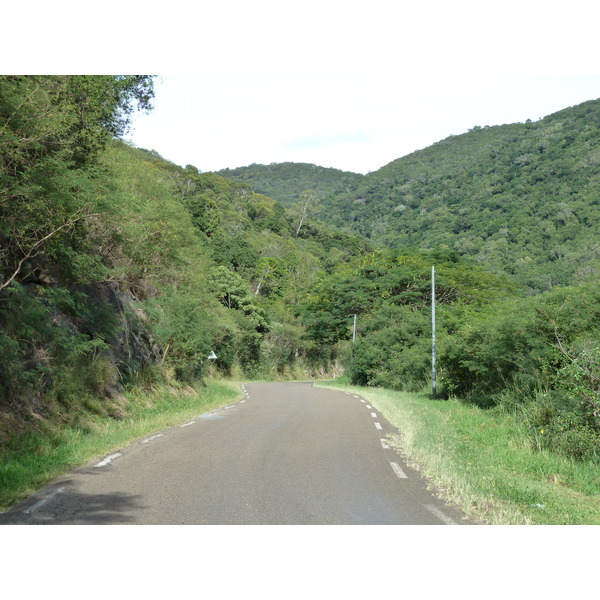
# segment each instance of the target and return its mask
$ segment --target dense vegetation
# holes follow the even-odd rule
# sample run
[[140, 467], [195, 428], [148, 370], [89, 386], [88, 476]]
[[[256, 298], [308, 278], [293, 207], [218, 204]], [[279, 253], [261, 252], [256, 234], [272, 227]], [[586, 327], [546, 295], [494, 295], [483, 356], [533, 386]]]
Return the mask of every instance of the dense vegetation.
[[[534, 293], [562, 285], [590, 280], [599, 267], [598, 224], [600, 217], [600, 100], [594, 100], [550, 115], [538, 121], [490, 127], [475, 127], [467, 133], [449, 137], [427, 148], [398, 159], [367, 175], [349, 179], [346, 173], [330, 168], [326, 188], [317, 181], [305, 180], [308, 165], [255, 165], [229, 171], [228, 176], [239, 181], [254, 181], [272, 190], [274, 199], [297, 198], [306, 189], [323, 189], [321, 220], [367, 237], [378, 247], [398, 247], [445, 248], [470, 258], [492, 272], [510, 274]], [[313, 170], [315, 176], [325, 178], [321, 170]]]
[[[36, 424], [41, 419], [71, 420], [83, 404], [118, 414], [114, 401], [126, 387], [152, 385], [160, 381], [193, 382], [206, 376], [211, 350], [218, 354], [213, 369], [240, 376], [308, 376], [338, 368], [338, 350], [305, 339], [292, 311], [304, 294], [304, 290], [335, 265], [363, 253], [369, 244], [355, 236], [339, 233], [307, 217], [299, 230], [297, 219], [274, 200], [253, 192], [250, 187], [213, 174], [201, 174], [193, 166], [179, 167], [150, 152], [133, 148], [118, 140], [136, 106], [148, 110], [152, 100], [152, 78], [148, 77], [3, 77], [0, 81], [2, 195], [0, 199], [0, 402], [3, 434]], [[105, 397], [104, 406], [92, 400]]]
[[[365, 235], [382, 251], [338, 269], [312, 293], [302, 312], [308, 336], [324, 344], [349, 339], [352, 314], [358, 314], [358, 332], [350, 374], [355, 383], [409, 390], [422, 389], [429, 381], [430, 355], [429, 277], [432, 263], [439, 271], [438, 374], [443, 395], [456, 395], [478, 405], [517, 412], [539, 444], [578, 458], [598, 458], [600, 447], [600, 340], [597, 287], [600, 262], [600, 101], [594, 100], [532, 122], [494, 127], [477, 127], [393, 162], [372, 173], [357, 178], [353, 188], [345, 191], [341, 180], [337, 191], [322, 197], [319, 218], [346, 231]], [[232, 177], [270, 177], [273, 190], [281, 188], [277, 166], [252, 166], [233, 172]], [[286, 168], [287, 195], [294, 195], [290, 164]]]
[[299, 200], [302, 192], [306, 190], [314, 190], [320, 199], [325, 198], [339, 192], [350, 192], [362, 180], [363, 175], [331, 168], [321, 167], [313, 164], [285, 162], [268, 165], [252, 164], [251, 166], [220, 170], [218, 174], [229, 179], [248, 184], [257, 192], [267, 195], [289, 208]]
[[462, 135], [449, 137], [428, 148], [399, 159], [364, 177], [355, 190], [335, 196], [328, 201], [325, 217], [330, 222], [360, 233], [386, 246], [445, 247], [470, 257], [493, 272], [510, 273], [534, 293], [559, 285], [590, 280], [599, 267], [598, 223], [600, 219], [600, 101], [591, 101], [533, 122], [493, 127], [477, 127]]
[[483, 408], [495, 407], [518, 415], [540, 447], [547, 447], [580, 459], [600, 459], [600, 295], [596, 285], [557, 288], [534, 297], [524, 296], [506, 276], [494, 275], [448, 251], [396, 250], [377, 252], [343, 267], [322, 282], [302, 310], [309, 337], [323, 344], [331, 344], [349, 338], [352, 315], [357, 314], [357, 337], [349, 370], [352, 383], [400, 390], [421, 391], [429, 385], [431, 374], [431, 264], [436, 263], [438, 394], [443, 397], [456, 396]]
[[[171, 163], [154, 152], [133, 148], [119, 140], [134, 109], [152, 107], [152, 77], [68, 76], [0, 77], [0, 404], [2, 436], [45, 420], [72, 421], [82, 406], [118, 416], [121, 410], [115, 403], [123, 389], [167, 382], [173, 385], [202, 381], [210, 371], [231, 377], [310, 377], [339, 373], [344, 367], [354, 383], [408, 390], [422, 390], [430, 384], [430, 342], [431, 265], [437, 270], [439, 383], [441, 397], [456, 396], [482, 407], [497, 407], [519, 415], [539, 444], [581, 460], [600, 458], [600, 344], [598, 280], [598, 219], [600, 215], [600, 102], [592, 101], [533, 123], [475, 129], [398, 160], [367, 176], [289, 163], [209, 173]], [[351, 345], [353, 315], [358, 321], [357, 342]], [[211, 350], [218, 358], [209, 364]]]

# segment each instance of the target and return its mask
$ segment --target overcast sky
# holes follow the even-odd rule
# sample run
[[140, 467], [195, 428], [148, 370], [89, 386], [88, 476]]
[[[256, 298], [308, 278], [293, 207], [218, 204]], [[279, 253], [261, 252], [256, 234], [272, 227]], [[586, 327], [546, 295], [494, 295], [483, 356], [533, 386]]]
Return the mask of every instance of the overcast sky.
[[475, 0], [368, 0], [304, 0], [300, 2], [277, 0], [219, 0], [187, 2], [176, 0], [155, 6], [135, 0], [105, 0], [99, 8], [73, 0], [57, 0], [52, 3], [37, 3], [33, 12], [27, 3], [11, 3], [3, 8], [6, 23], [27, 21], [27, 28], [5, 27], [0, 42], [0, 73], [151, 73], [164, 75], [156, 81], [155, 109], [150, 116], [140, 115], [129, 139], [138, 146], [155, 150], [178, 165], [192, 164], [203, 171], [282, 161], [306, 162], [364, 173], [454, 134], [461, 134], [473, 127], [535, 120], [563, 108], [600, 97], [596, 2], [592, 0], [505, 0], [498, 2]]
[[383, 75], [332, 75], [182, 75], [157, 77], [155, 107], [151, 114], [137, 116], [130, 140], [139, 147], [155, 150], [165, 158], [181, 165], [192, 164], [203, 171], [284, 161], [305, 162], [362, 173], [375, 170], [395, 159], [432, 144], [450, 135], [463, 133], [474, 126], [494, 125], [535, 120], [562, 109], [600, 96], [600, 76], [522, 75], [472, 75], [423, 77], [409, 74], [400, 78]]

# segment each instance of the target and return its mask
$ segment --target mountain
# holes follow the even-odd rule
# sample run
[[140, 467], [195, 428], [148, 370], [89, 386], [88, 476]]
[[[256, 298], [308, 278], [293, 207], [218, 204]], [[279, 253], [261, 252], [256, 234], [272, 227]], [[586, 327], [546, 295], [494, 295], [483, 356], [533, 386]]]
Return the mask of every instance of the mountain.
[[300, 163], [254, 165], [220, 172], [223, 176], [251, 185], [255, 191], [266, 194], [290, 207], [307, 188], [317, 191], [324, 208], [317, 217], [323, 222], [369, 239], [378, 247], [415, 247], [453, 250], [494, 272], [512, 275], [533, 293], [561, 284], [577, 283], [597, 274], [599, 265], [598, 226], [600, 219], [600, 99], [562, 110], [537, 121], [489, 127], [475, 127], [466, 133], [449, 137], [429, 147], [398, 159], [367, 175], [362, 175]]
[[332, 168], [325, 168], [313, 164], [285, 162], [267, 165], [253, 164], [249, 166], [232, 169], [225, 169], [217, 172], [220, 176], [242, 183], [249, 184], [256, 192], [267, 195], [288, 207], [298, 200], [301, 193], [307, 190], [312, 190], [316, 192], [319, 198], [323, 198], [339, 192], [347, 192], [354, 188], [362, 179], [364, 175]]
[[449, 248], [471, 258], [494, 272], [511, 274], [535, 292], [557, 284], [574, 283], [598, 274], [600, 251], [598, 236], [600, 217], [600, 100], [594, 100], [561, 111], [534, 122], [488, 127], [476, 127], [464, 134], [449, 137], [429, 147], [396, 160], [361, 179], [351, 192], [338, 192], [324, 201], [326, 209], [320, 216], [324, 221], [364, 235], [380, 245], [389, 247], [406, 246]]
[[[155, 152], [131, 147], [117, 138], [126, 128], [132, 102], [146, 107], [152, 96], [150, 78], [135, 76], [0, 76], [0, 331], [0, 445], [17, 423], [28, 428], [33, 415], [60, 420], [78, 412], [90, 397], [108, 410], [123, 391], [161, 381], [183, 384], [201, 380], [209, 369], [245, 377], [305, 377], [317, 373], [332, 373], [338, 361], [335, 347], [321, 348], [306, 338], [294, 311], [319, 281], [341, 264], [363, 255], [371, 246], [364, 238], [335, 230], [302, 213], [301, 220], [281, 204], [244, 183], [170, 163]], [[207, 358], [213, 350], [218, 357], [209, 368]]]

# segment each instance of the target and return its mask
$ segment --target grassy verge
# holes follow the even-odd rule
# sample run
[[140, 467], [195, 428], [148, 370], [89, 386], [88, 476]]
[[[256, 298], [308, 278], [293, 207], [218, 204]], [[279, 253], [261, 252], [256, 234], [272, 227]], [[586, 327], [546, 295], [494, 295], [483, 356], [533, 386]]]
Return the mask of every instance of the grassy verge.
[[403, 393], [380, 389], [351, 387], [337, 382], [322, 384], [360, 394], [382, 413], [402, 434], [389, 440], [426, 476], [442, 491], [447, 500], [461, 507], [468, 516], [481, 522], [494, 524], [600, 524], [600, 465], [580, 462], [535, 448], [520, 423], [512, 416], [464, 404], [457, 400], [436, 401], [423, 394]]
[[206, 387], [196, 389], [188, 388], [180, 390], [164, 387], [150, 392], [138, 391], [129, 393], [124, 397], [118, 418], [98, 414], [91, 410], [81, 413], [74, 423], [58, 425], [51, 421], [40, 423], [36, 430], [13, 436], [0, 447], [0, 510], [5, 510], [37, 489], [72, 468], [85, 463], [95, 457], [104, 455], [123, 447], [137, 438], [151, 434], [233, 401], [240, 396], [239, 386], [233, 382], [209, 381]]

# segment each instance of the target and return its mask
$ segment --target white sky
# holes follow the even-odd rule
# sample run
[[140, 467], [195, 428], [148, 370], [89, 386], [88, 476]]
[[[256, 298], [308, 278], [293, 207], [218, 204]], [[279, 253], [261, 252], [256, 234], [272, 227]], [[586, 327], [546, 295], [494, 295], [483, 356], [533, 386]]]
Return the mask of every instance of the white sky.
[[300, 3], [280, 0], [197, 0], [193, 3], [176, 0], [154, 5], [134, 0], [105, 0], [100, 7], [70, 0], [58, 0], [31, 8], [23, 2], [2, 7], [7, 24], [27, 17], [27, 29], [5, 27], [0, 42], [0, 72], [145, 73], [163, 74], [156, 84], [155, 110], [150, 116], [138, 115], [130, 140], [137, 146], [155, 150], [178, 165], [192, 164], [203, 171], [282, 161], [306, 162], [363, 173], [377, 169], [395, 159], [477, 125], [482, 126], [536, 120], [560, 109], [600, 97], [596, 0], [504, 0], [500, 2], [477, 0], [304, 0]]
[[398, 79], [382, 75], [332, 75], [232, 75], [164, 76], [156, 81], [155, 110], [149, 115], [138, 115], [130, 139], [136, 146], [155, 150], [165, 158], [181, 165], [192, 164], [203, 171], [284, 161], [305, 162], [362, 173], [375, 170], [395, 159], [454, 134], [461, 134], [473, 127], [536, 120], [553, 112], [600, 96], [600, 76], [540, 76], [484, 75], [424, 78], [410, 74]]

